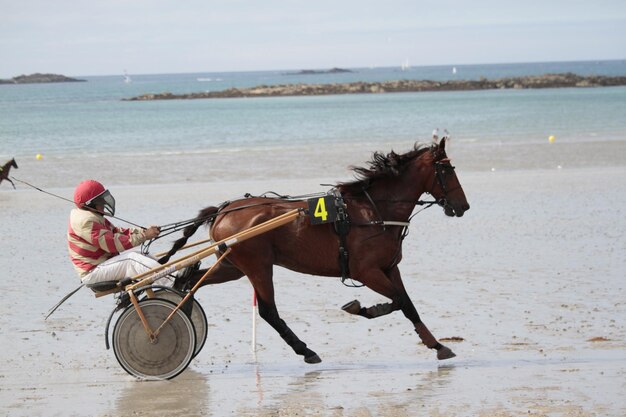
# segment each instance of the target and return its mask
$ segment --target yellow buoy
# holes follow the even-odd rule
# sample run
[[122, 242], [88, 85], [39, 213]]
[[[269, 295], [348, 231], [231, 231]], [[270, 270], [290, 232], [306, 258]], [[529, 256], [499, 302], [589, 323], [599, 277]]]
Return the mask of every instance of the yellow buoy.
[[556, 138], [554, 137], [556, 136], [551, 135], [548, 139], [550, 143], [554, 143]]
[[37, 153], [35, 157], [38, 161], [39, 160], [43, 159], [43, 155], [38, 153], [38, 155]]

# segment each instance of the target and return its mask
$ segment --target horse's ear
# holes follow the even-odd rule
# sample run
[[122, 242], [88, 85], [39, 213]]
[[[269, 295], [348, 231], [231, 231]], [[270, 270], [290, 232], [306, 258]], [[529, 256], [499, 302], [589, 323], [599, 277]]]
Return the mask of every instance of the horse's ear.
[[439, 129], [437, 128], [435, 128], [432, 133], [432, 143], [434, 144], [438, 144], [439, 140]]
[[445, 154], [445, 147], [446, 141], [450, 139], [450, 136], [448, 131], [446, 130], [448, 129], [443, 129], [443, 134], [440, 141], [439, 142], [439, 152], [443, 154]]
[[434, 160], [437, 161], [442, 160], [440, 159], [446, 158], [445, 146], [447, 137], [443, 136], [439, 141], [439, 142], [434, 144], [433, 147], [433, 152]]

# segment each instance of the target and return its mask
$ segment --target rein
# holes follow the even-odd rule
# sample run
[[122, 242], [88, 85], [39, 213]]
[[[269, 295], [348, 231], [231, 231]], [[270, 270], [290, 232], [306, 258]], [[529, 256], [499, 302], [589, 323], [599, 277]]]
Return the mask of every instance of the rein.
[[[159, 226], [161, 232], [158, 237], [143, 243], [141, 249], [142, 253], [148, 253], [151, 244], [157, 240], [184, 229], [191, 224], [201, 224], [208, 221], [212, 221], [220, 215], [224, 215], [229, 213], [254, 207], [271, 205], [274, 203], [270, 201], [267, 202], [251, 204], [224, 210], [220, 210], [216, 213], [211, 214], [203, 217], [199, 217], [171, 223]], [[268, 191], [258, 196], [255, 196], [249, 193], [244, 194], [244, 199], [258, 197], [272, 199], [281, 199], [293, 201], [299, 201], [308, 198], [323, 195], [325, 193], [315, 193], [296, 196], [284, 195], [279, 194], [273, 191]], [[232, 202], [231, 200], [220, 203], [219, 207], [223, 207]], [[268, 193], [273, 195], [276, 197], [268, 197]]]
[[[380, 220], [372, 220], [367, 222], [355, 223], [351, 223], [357, 226], [409, 226], [412, 219], [422, 211], [435, 205], [440, 205], [439, 201], [433, 200], [428, 201], [426, 200], [407, 200], [385, 199], [372, 199], [371, 196], [368, 200], [375, 210]], [[396, 221], [382, 220], [382, 219], [376, 206], [375, 202], [406, 204], [410, 204], [416, 206], [426, 206], [414, 213], [405, 221]], [[357, 200], [362, 199], [357, 197], [343, 197], [346, 201], [353, 200]]]
[[[246, 205], [224, 210], [218, 212], [207, 216], [180, 221], [167, 224], [160, 226], [161, 232], [159, 237], [167, 235], [183, 229], [187, 226], [194, 223], [201, 223], [215, 218], [220, 215], [224, 215], [233, 212], [249, 208], [269, 205], [274, 204], [271, 202], [266, 202], [262, 203], [258, 203]], [[244, 199], [257, 197], [262, 198], [272, 198], [297, 201], [316, 196], [324, 195], [324, 193], [318, 193], [296, 196], [282, 195], [272, 191], [268, 191], [258, 196], [255, 196], [249, 193], [244, 194]], [[232, 201], [226, 201], [220, 204], [220, 206], [224, 206], [230, 203]], [[272, 194], [276, 197], [267, 197], [268, 194]], [[164, 235], [162, 232], [168, 232]]]
[[[18, 179], [11, 175], [11, 179], [15, 180], [45, 194], [47, 194], [57, 198], [71, 203], [75, 205], [74, 201], [58, 195], [44, 190], [25, 181]], [[108, 214], [103, 214], [103, 216], [110, 217], [140, 228], [144, 230], [147, 228], [137, 224], [119, 217]]]

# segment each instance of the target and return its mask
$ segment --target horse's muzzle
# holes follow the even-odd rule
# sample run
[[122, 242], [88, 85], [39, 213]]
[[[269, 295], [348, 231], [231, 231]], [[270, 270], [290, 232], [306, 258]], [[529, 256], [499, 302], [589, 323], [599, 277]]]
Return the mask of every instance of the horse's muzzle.
[[470, 205], [467, 202], [456, 204], [448, 202], [446, 199], [442, 199], [438, 202], [440, 206], [442, 206], [446, 215], [450, 217], [462, 217], [466, 211], [470, 209]]

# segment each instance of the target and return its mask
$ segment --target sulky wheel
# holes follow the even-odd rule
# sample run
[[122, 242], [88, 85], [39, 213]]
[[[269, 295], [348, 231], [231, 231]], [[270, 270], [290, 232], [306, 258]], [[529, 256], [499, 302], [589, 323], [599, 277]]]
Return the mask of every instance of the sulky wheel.
[[[204, 311], [199, 302], [194, 298], [192, 298], [193, 303], [192, 304], [191, 314], [189, 316], [195, 329], [196, 337], [196, 343], [194, 353], [194, 357], [200, 352], [206, 342], [208, 330], [208, 322]], [[168, 300], [178, 305], [183, 298], [178, 293], [168, 290], [160, 289], [153, 294], [155, 298]], [[187, 313], [187, 309], [182, 309]]]
[[[120, 316], [115, 325], [112, 336], [113, 348], [116, 357], [121, 366], [130, 374], [142, 379], [170, 379], [178, 375], [187, 367], [194, 355], [196, 340], [195, 330], [191, 321], [186, 314], [179, 310], [173, 316], [161, 329], [155, 340], [151, 340], [135, 307], [131, 304]], [[156, 331], [176, 307], [172, 302], [160, 299], [144, 299], [139, 302], [140, 308], [152, 331]]]

